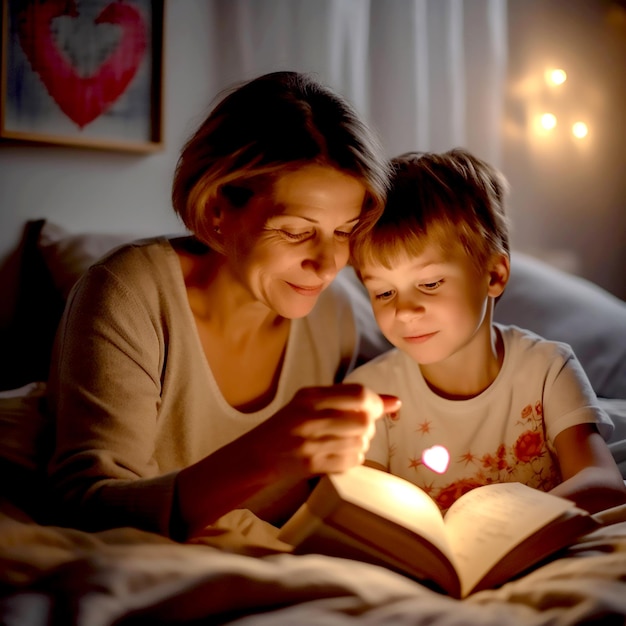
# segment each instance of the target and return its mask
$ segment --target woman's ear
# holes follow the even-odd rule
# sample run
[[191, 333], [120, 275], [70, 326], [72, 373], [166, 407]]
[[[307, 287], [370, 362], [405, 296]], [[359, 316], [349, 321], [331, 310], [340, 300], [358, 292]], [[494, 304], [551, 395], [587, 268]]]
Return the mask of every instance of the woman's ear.
[[221, 224], [227, 201], [223, 194], [221, 188], [213, 199], [210, 206], [210, 220], [212, 231], [219, 233], [221, 228]]
[[509, 254], [499, 253], [492, 256], [489, 265], [489, 284], [488, 295], [495, 298], [499, 297], [503, 293], [510, 276], [510, 259], [508, 255]]

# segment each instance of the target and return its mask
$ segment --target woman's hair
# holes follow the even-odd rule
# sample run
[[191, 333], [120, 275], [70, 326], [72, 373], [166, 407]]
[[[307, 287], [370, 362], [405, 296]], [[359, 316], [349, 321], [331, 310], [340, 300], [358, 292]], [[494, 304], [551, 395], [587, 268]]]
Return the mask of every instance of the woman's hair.
[[238, 86], [227, 93], [183, 147], [175, 172], [172, 193], [173, 207], [188, 229], [209, 245], [215, 245], [210, 207], [219, 194], [233, 206], [244, 206], [257, 189], [263, 189], [279, 175], [312, 164], [330, 166], [355, 177], [365, 186], [367, 192], [362, 212], [363, 219], [372, 223], [382, 210], [388, 184], [389, 168], [377, 138], [347, 101], [307, 75], [290, 71], [282, 71], [264, 75]]
[[358, 268], [363, 262], [374, 262], [391, 269], [393, 261], [406, 255], [416, 256], [422, 253], [427, 240], [433, 238], [445, 248], [456, 242], [460, 243], [478, 268], [483, 268], [491, 255], [498, 253], [509, 254], [509, 227], [503, 203], [508, 190], [507, 181], [497, 169], [463, 149], [457, 148], [441, 154], [410, 152], [391, 159], [392, 174], [385, 209], [373, 226], [366, 231], [357, 226], [351, 239], [352, 263]]

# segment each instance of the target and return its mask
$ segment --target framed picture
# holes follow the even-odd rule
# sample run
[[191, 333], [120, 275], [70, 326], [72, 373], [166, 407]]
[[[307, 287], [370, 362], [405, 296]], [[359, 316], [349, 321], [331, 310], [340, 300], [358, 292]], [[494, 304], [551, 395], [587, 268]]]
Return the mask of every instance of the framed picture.
[[162, 148], [162, 117], [164, 0], [2, 0], [2, 55], [0, 119], [0, 139], [17, 143], [46, 144], [137, 152], [151, 152]]

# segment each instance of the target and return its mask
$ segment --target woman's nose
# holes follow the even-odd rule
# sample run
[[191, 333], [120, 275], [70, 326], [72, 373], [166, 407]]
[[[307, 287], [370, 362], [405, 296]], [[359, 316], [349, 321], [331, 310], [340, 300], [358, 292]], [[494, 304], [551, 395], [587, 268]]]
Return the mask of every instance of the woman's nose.
[[348, 262], [349, 251], [347, 246], [337, 242], [333, 239], [327, 240], [317, 242], [307, 259], [304, 261], [304, 265], [309, 264], [320, 278], [327, 280], [331, 280], [337, 273]]

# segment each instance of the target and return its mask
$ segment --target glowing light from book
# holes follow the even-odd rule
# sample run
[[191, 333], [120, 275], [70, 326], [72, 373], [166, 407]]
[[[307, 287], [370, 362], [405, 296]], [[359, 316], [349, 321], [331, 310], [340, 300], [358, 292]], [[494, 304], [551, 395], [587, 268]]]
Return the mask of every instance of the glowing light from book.
[[551, 113], [545, 113], [541, 115], [540, 122], [541, 127], [546, 130], [551, 130], [556, 127], [557, 123], [557, 119], [555, 115]]
[[415, 503], [415, 493], [413, 483], [403, 484], [399, 482], [390, 482], [385, 488], [392, 499], [399, 503], [404, 503], [408, 502]]
[[448, 450], [443, 446], [439, 445], [435, 445], [423, 451], [421, 460], [424, 465], [436, 473], [442, 474], [447, 470], [450, 457]]
[[580, 122], [580, 121], [573, 124], [572, 129], [572, 134], [577, 138], [581, 139], [587, 136], [588, 132], [588, 127], [584, 122]]
[[548, 69], [545, 73], [545, 79], [548, 84], [553, 85], [560, 85], [564, 83], [567, 79], [567, 75], [565, 71], [561, 69]]

